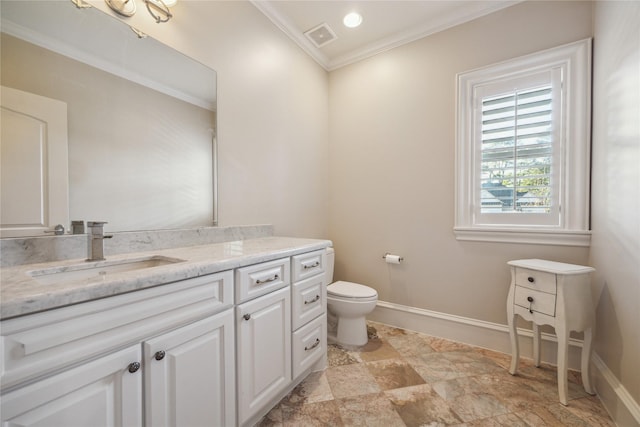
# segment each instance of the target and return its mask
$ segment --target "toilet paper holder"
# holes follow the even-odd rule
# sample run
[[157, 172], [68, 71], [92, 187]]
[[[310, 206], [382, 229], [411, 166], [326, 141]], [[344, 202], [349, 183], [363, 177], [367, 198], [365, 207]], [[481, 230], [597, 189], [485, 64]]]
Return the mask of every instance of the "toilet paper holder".
[[388, 256], [392, 257], [397, 258], [398, 263], [404, 260], [404, 258], [397, 255], [393, 255], [393, 254], [386, 252], [388, 253], [384, 253], [386, 254], [382, 256], [382, 260], [383, 258], [386, 262]]

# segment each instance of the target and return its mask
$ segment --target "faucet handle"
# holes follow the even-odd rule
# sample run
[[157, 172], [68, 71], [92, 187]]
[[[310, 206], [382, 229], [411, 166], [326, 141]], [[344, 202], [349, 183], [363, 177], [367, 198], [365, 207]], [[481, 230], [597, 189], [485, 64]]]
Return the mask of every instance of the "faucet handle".
[[102, 227], [103, 225], [109, 223], [105, 221], [87, 221], [87, 226], [90, 227]]
[[61, 224], [57, 224], [53, 230], [45, 230], [44, 233], [52, 233], [56, 235], [62, 235], [65, 233], [65, 229], [63, 225]]

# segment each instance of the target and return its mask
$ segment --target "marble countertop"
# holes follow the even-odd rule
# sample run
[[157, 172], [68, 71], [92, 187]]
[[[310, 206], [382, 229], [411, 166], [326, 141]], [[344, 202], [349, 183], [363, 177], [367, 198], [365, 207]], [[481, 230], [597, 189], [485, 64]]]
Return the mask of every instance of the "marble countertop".
[[[2, 269], [0, 273], [1, 294], [0, 307], [0, 320], [115, 295], [235, 268], [325, 248], [331, 245], [330, 240], [325, 240], [279, 237], [264, 237], [255, 239], [239, 240], [219, 243], [110, 256], [106, 254], [106, 261], [90, 262], [80, 259], [15, 266]], [[57, 271], [68, 271], [79, 265], [89, 267], [112, 263], [132, 262], [151, 257], [160, 257], [183, 261], [131, 271], [107, 273], [106, 275], [87, 279], [73, 279], [49, 283], [45, 280], [32, 277], [33, 272], [38, 270]]]

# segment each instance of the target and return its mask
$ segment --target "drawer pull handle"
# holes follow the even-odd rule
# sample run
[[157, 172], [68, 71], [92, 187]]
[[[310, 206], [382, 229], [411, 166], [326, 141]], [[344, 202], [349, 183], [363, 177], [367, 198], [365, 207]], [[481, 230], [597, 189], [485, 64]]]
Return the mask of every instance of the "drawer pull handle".
[[535, 282], [535, 279], [532, 277], [528, 277], [528, 282], [533, 283]]
[[137, 372], [140, 369], [141, 365], [139, 362], [133, 362], [128, 365], [128, 372], [133, 373]]
[[314, 303], [315, 302], [319, 300], [320, 299], [320, 295], [316, 295], [313, 299], [306, 301], [304, 301], [304, 303], [305, 305]]
[[258, 285], [267, 283], [275, 281], [279, 279], [279, 275], [277, 274], [276, 273], [273, 277], [263, 280], [258, 279], [255, 283]]
[[166, 355], [165, 351], [159, 350], [161, 351], [157, 351], [154, 356], [155, 360], [159, 361], [163, 359], [165, 356]]
[[532, 306], [533, 301], [534, 301], [533, 297], [529, 296], [528, 295], [527, 300], [529, 303], [529, 312], [532, 313], [533, 313]]
[[319, 266], [321, 262], [317, 261], [312, 264], [307, 265], [303, 265], [304, 270], [314, 268]]
[[245, 314], [244, 316], [243, 314], [243, 319], [245, 320], [249, 320], [251, 317], [251, 315], [249, 314]]
[[320, 343], [320, 339], [318, 338], [317, 337], [314, 343], [314, 344], [309, 347], [307, 347], [305, 346], [304, 350], [307, 351], [309, 351], [317, 347]]

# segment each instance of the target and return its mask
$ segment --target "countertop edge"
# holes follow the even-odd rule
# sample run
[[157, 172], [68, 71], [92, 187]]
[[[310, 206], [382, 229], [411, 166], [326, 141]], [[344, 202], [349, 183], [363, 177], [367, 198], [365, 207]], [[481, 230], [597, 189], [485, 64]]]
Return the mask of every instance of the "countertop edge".
[[241, 267], [322, 249], [332, 245], [330, 240], [281, 237], [265, 237], [259, 238], [153, 251], [130, 253], [106, 258], [114, 261], [125, 260], [154, 255], [183, 259], [183, 262], [136, 271], [116, 274], [106, 281], [81, 281], [60, 285], [42, 285], [28, 275], [29, 271], [57, 266], [71, 266], [84, 260], [73, 260], [25, 265], [2, 269], [2, 299], [0, 303], [0, 320], [4, 321], [26, 315], [154, 287]]

